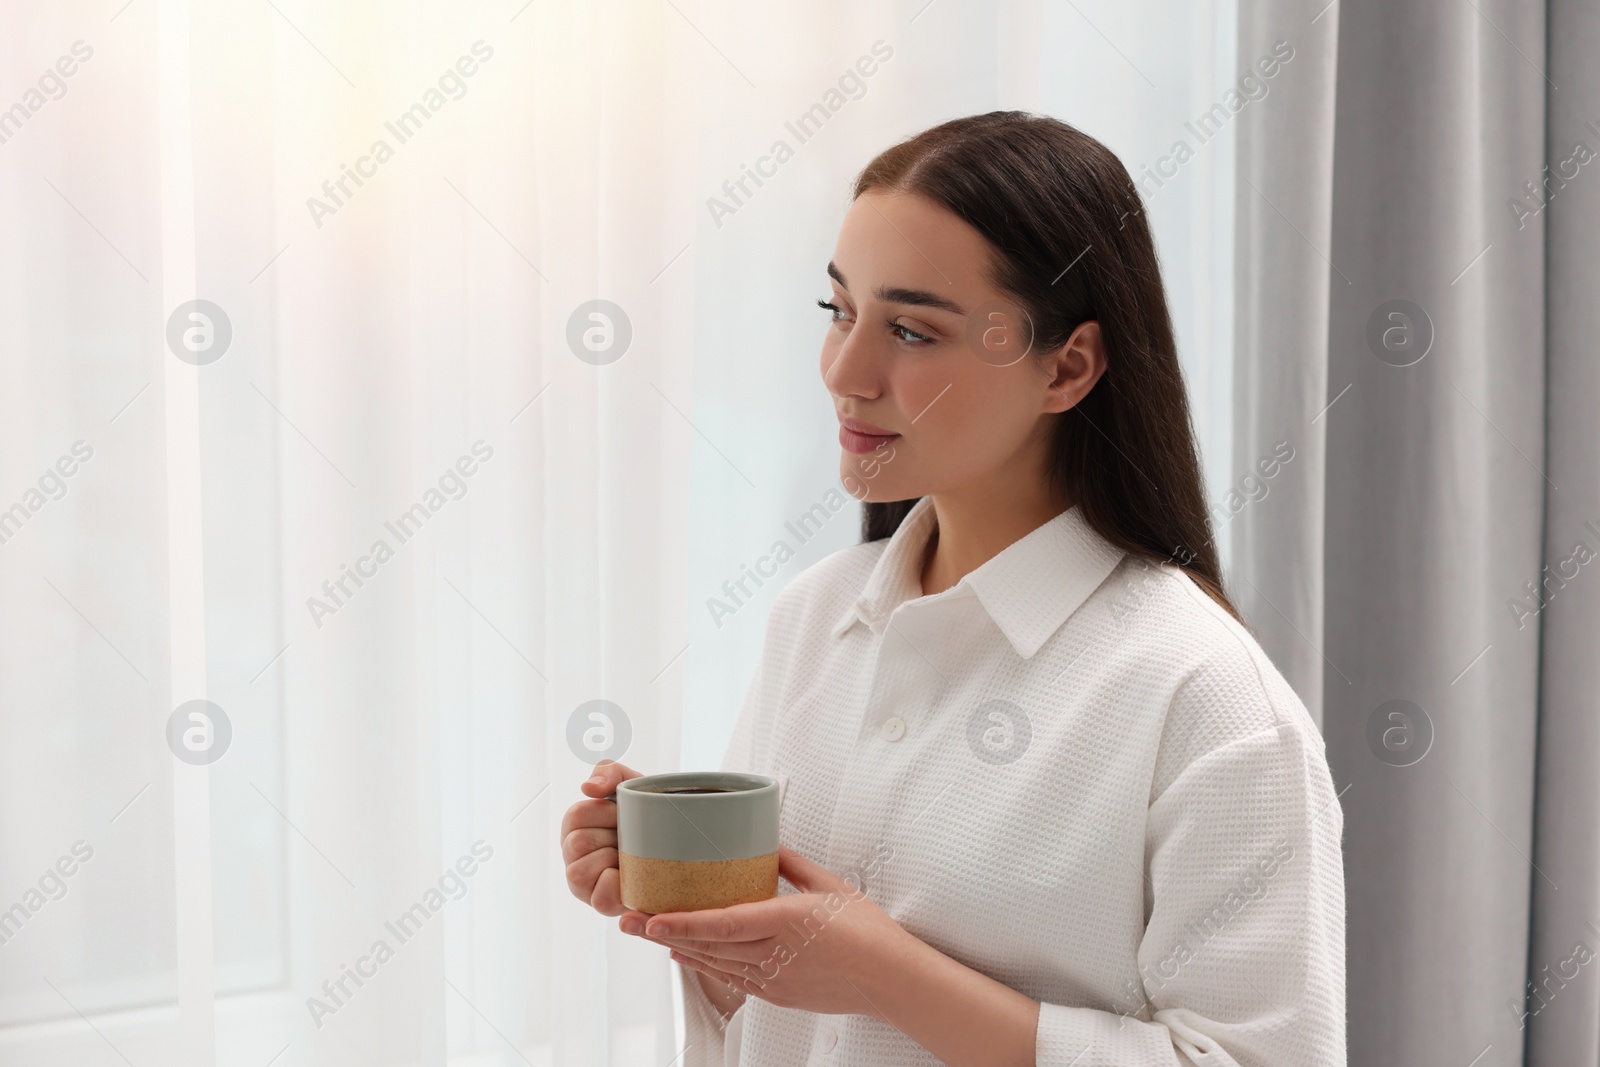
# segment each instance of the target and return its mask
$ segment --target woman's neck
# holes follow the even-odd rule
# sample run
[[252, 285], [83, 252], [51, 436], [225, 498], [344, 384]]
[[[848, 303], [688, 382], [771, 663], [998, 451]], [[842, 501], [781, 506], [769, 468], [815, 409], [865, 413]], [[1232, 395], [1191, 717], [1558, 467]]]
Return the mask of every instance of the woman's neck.
[[921, 571], [922, 594], [931, 595], [953, 587], [966, 575], [1020, 539], [1065, 511], [1072, 504], [1058, 493], [1039, 489], [1039, 482], [1029, 486], [1013, 487], [991, 484], [983, 489], [931, 494], [937, 522], [929, 540]]

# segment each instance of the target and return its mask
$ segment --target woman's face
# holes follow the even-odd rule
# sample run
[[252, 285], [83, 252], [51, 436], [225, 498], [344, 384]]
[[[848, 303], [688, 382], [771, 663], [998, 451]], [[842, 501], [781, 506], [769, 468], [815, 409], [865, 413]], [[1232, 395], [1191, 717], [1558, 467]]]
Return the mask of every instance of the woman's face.
[[844, 219], [830, 266], [832, 321], [821, 350], [821, 371], [840, 421], [841, 477], [847, 490], [862, 500], [890, 501], [1027, 479], [1043, 485], [1053, 415], [1072, 406], [1093, 385], [1104, 365], [1096, 323], [1085, 323], [1058, 354], [1033, 353], [1027, 319], [1016, 302], [992, 285], [993, 255], [985, 237], [946, 209], [919, 194], [869, 191], [856, 199]]

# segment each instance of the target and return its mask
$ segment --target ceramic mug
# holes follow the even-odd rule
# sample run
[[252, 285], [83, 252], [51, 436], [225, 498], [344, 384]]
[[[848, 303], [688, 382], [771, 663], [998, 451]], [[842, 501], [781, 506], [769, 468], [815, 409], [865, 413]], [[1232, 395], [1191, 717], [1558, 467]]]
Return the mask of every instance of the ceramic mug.
[[695, 771], [642, 776], [623, 781], [612, 798], [618, 806], [618, 844], [621, 899], [626, 908], [653, 914], [724, 907], [772, 898], [778, 891], [779, 784], [773, 777], [735, 772]]

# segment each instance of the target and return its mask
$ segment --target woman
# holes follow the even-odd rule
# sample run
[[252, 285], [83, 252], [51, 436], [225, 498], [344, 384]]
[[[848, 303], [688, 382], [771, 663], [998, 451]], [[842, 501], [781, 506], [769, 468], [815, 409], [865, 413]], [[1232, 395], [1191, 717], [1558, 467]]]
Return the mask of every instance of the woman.
[[[690, 1064], [1023, 1065], [1147, 1067], [1345, 1064], [1342, 820], [1317, 727], [1224, 595], [1156, 253], [1133, 181], [1107, 148], [1058, 120], [996, 112], [940, 125], [884, 152], [860, 175], [827, 272], [833, 286], [820, 369], [839, 416], [844, 483], [865, 500], [864, 542], [808, 568], [775, 599], [761, 661], [723, 764], [783, 781], [781, 874], [796, 892], [723, 910], [653, 916], [623, 910], [618, 894], [614, 805], [595, 798], [574, 804], [561, 827], [569, 886], [626, 932], [667, 946], [684, 974]], [[634, 771], [605, 762], [582, 789], [600, 799]]]

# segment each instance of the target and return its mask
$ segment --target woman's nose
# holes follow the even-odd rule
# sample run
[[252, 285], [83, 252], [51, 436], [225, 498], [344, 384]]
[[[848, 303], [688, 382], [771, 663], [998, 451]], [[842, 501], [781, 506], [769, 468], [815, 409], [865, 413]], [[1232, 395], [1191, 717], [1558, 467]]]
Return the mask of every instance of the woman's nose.
[[882, 393], [881, 364], [858, 323], [836, 352], [833, 362], [824, 370], [824, 384], [835, 397], [853, 396], [870, 400], [877, 399]]

